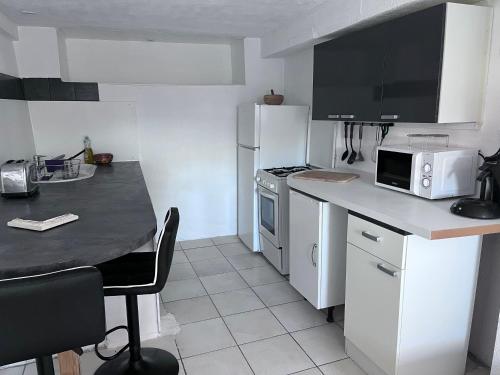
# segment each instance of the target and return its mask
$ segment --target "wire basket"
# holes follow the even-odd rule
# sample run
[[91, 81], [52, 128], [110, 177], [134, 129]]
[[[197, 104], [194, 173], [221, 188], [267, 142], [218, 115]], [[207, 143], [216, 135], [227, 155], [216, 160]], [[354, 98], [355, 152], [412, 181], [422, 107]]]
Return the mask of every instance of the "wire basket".
[[64, 167], [62, 171], [62, 175], [63, 179], [70, 179], [77, 178], [79, 175], [81, 163], [81, 160], [77, 159], [67, 159], [69, 160], [64, 160]]

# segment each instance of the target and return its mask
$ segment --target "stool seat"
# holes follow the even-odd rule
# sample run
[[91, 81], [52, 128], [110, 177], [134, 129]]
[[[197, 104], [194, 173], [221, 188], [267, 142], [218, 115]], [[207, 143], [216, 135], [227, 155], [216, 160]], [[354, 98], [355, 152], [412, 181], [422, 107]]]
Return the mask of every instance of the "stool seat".
[[105, 288], [105, 294], [108, 296], [134, 294], [153, 294], [158, 293], [162, 290], [159, 285], [155, 285], [155, 264], [157, 255], [156, 252], [138, 252], [136, 253], [130, 253], [119, 258], [101, 264], [97, 266], [103, 276], [103, 284]]
[[45, 374], [54, 375], [52, 360], [53, 354], [75, 349], [102, 341], [105, 334], [105, 318], [103, 286], [100, 272], [93, 267], [82, 267], [38, 275], [4, 280], [0, 280], [0, 366], [25, 360], [36, 358], [39, 375]]

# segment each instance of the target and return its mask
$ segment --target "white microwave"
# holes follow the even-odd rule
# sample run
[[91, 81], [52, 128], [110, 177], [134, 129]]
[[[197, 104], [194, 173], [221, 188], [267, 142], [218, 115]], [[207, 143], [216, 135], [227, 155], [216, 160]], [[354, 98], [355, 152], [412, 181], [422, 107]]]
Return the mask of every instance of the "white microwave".
[[428, 147], [424, 149], [405, 145], [378, 146], [377, 153], [377, 158], [375, 184], [379, 186], [429, 199], [436, 199], [469, 195], [473, 195], [475, 191], [478, 166], [478, 150], [454, 147]]

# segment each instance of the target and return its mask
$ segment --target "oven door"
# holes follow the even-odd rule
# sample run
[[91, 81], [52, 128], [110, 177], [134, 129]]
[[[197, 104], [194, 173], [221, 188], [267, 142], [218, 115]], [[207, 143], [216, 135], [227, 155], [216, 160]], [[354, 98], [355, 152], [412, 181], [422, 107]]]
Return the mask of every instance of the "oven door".
[[402, 151], [379, 149], [377, 152], [376, 179], [376, 185], [377, 185], [408, 193], [414, 193], [414, 185], [415, 157], [415, 153]]
[[259, 232], [275, 245], [276, 247], [280, 248], [279, 239], [279, 203], [278, 194], [272, 192], [260, 186], [258, 188], [259, 219]]

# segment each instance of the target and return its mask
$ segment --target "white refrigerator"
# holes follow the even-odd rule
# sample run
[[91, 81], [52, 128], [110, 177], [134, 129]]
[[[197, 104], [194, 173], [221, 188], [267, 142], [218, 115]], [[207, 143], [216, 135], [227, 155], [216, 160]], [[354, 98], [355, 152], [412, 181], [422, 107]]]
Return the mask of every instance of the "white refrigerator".
[[238, 235], [245, 245], [254, 251], [260, 251], [258, 227], [258, 204], [257, 187], [255, 179], [257, 170], [262, 169], [278, 167], [305, 165], [308, 133], [309, 113], [309, 106], [291, 106], [285, 105], [275, 106], [251, 104], [243, 104], [238, 107], [237, 155], [238, 163]]

